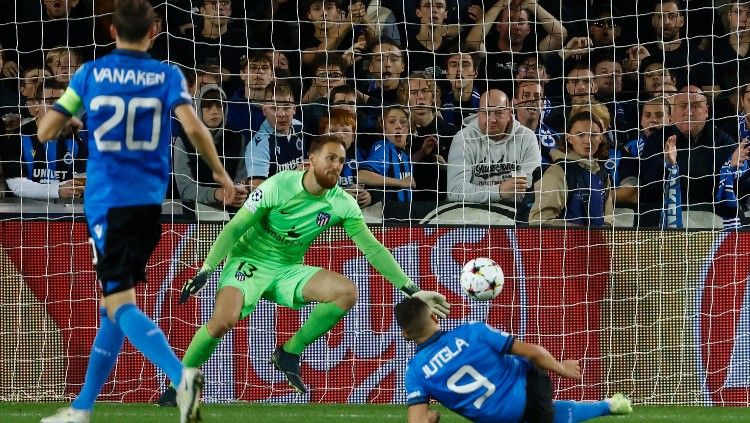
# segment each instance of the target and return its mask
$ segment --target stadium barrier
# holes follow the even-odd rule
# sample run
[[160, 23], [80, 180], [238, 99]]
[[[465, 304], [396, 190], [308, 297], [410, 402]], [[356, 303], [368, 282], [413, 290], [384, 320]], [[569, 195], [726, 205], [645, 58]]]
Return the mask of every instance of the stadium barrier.
[[[528, 341], [542, 343], [556, 358], [582, 359], [584, 378], [582, 382], [552, 379], [559, 399], [596, 399], [614, 392], [627, 392], [637, 403], [658, 404], [749, 405], [750, 393], [750, 290], [747, 283], [750, 233], [551, 229], [417, 226], [413, 227], [373, 227], [374, 232], [391, 249], [408, 274], [423, 287], [442, 291], [454, 306], [444, 329], [468, 320], [484, 320]], [[375, 273], [340, 229], [332, 229], [317, 242], [306, 257], [307, 261], [351, 276], [359, 288], [359, 302], [348, 316], [326, 337], [312, 345], [303, 355], [303, 375], [313, 390], [303, 397], [289, 391], [281, 375], [266, 362], [275, 346], [287, 340], [309, 313], [309, 306], [298, 313], [263, 301], [252, 315], [228, 334], [206, 367], [206, 401], [404, 403], [403, 370], [414, 348], [400, 337], [391, 309], [401, 295]], [[65, 400], [80, 390], [98, 318], [97, 295], [85, 225], [77, 219], [58, 221], [0, 220], [0, 368], [0, 400]], [[177, 295], [183, 281], [193, 274], [221, 227], [216, 224], [164, 224], [163, 237], [149, 265], [149, 283], [138, 287], [138, 297], [146, 312], [157, 321], [181, 356], [197, 327], [210, 317], [218, 271], [208, 287], [186, 305], [178, 306]], [[101, 400], [134, 402], [154, 401], [166, 380], [127, 343], [113, 374], [103, 390]], [[490, 303], [471, 302], [461, 294], [457, 278], [462, 262], [477, 256], [489, 256], [502, 265], [507, 276], [503, 293]]]

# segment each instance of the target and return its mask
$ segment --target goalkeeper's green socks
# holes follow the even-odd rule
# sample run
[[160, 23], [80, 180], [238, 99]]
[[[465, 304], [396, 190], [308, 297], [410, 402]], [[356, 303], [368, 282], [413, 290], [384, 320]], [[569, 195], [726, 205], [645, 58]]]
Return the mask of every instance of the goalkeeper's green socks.
[[[187, 368], [198, 368], [207, 361], [215, 351], [222, 338], [216, 338], [210, 335], [205, 325], [202, 325], [195, 334], [182, 360], [183, 365]], [[175, 387], [174, 381], [170, 386]]]
[[206, 325], [202, 325], [195, 334], [182, 360], [183, 366], [190, 368], [198, 368], [207, 361], [215, 351], [221, 340], [222, 339], [211, 336], [207, 329]]
[[305, 348], [323, 335], [336, 325], [347, 314], [347, 310], [342, 309], [336, 304], [330, 302], [328, 303], [320, 303], [315, 306], [306, 322], [302, 326], [287, 343], [284, 344], [283, 349], [289, 353], [300, 355]]

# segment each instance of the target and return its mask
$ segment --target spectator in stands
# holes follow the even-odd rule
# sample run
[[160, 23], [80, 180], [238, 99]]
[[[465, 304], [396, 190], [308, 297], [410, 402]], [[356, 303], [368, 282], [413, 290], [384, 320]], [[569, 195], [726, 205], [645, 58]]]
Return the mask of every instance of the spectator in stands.
[[[447, 40], [449, 27], [446, 23], [447, 13], [446, 0], [415, 0], [413, 3], [416, 15], [420, 23], [417, 28], [410, 28], [407, 35], [408, 67], [408, 72], [425, 71], [434, 79], [441, 77], [444, 72], [443, 68], [445, 60], [445, 56], [449, 51], [449, 44]], [[459, 31], [455, 30], [451, 32], [457, 33]]]
[[[278, 81], [286, 81], [291, 84], [294, 89], [295, 93], [300, 93], [302, 84], [300, 76], [297, 71], [299, 66], [289, 58], [295, 56], [290, 52], [285, 52], [274, 50], [266, 53], [272, 62], [274, 79]], [[295, 94], [295, 98], [299, 97]]]
[[478, 114], [465, 119], [463, 128], [455, 136], [449, 153], [447, 174], [448, 182], [448, 200], [455, 202], [469, 202], [487, 204], [491, 202], [501, 202], [512, 205], [518, 210], [533, 180], [540, 176], [541, 156], [538, 142], [533, 132], [514, 119], [510, 101], [501, 90], [489, 90], [482, 95]]
[[344, 109], [356, 114], [358, 109], [357, 106], [357, 91], [353, 88], [347, 85], [340, 85], [330, 90], [329, 97], [329, 108], [334, 109]]
[[556, 132], [542, 121], [544, 102], [544, 95], [541, 83], [533, 79], [517, 80], [513, 103], [513, 107], [517, 119], [521, 125], [533, 131], [535, 134], [539, 143], [543, 168], [552, 163], [550, 154], [550, 150], [556, 147], [558, 137]]
[[401, 76], [405, 69], [405, 58], [404, 53], [394, 41], [386, 39], [382, 39], [372, 47], [369, 59], [368, 71], [372, 79], [368, 81], [362, 81], [367, 84], [360, 91], [376, 99], [380, 100], [384, 103], [391, 104], [397, 102], [398, 92], [398, 88]]
[[35, 93], [38, 86], [46, 84], [53, 74], [45, 67], [33, 67], [22, 70], [19, 79], [19, 93], [21, 96], [21, 104], [24, 100], [36, 97]]
[[16, 7], [14, 39], [17, 43], [17, 51], [10, 57], [6, 57], [2, 74], [6, 77], [17, 77], [20, 69], [42, 66], [44, 62], [44, 53], [52, 48], [59, 47], [62, 41], [64, 47], [75, 48], [80, 52], [84, 60], [92, 57], [95, 45], [94, 40], [94, 23], [92, 2], [88, 0], [46, 0], [42, 2], [16, 1]]
[[313, 72], [313, 76], [312, 83], [302, 98], [303, 103], [321, 104], [324, 105], [328, 103], [327, 98], [331, 89], [338, 86], [347, 84], [346, 73], [348, 66], [341, 54], [333, 53], [321, 53], [316, 55], [316, 59], [311, 68]]
[[82, 57], [78, 51], [74, 49], [62, 47], [58, 47], [47, 52], [45, 59], [45, 66], [50, 69], [53, 77], [58, 81], [66, 84], [69, 82], [70, 78], [82, 64]]
[[672, 123], [671, 116], [671, 105], [663, 98], [656, 98], [648, 101], [642, 106], [640, 121], [640, 132], [638, 137], [628, 142], [627, 149], [633, 157], [639, 156], [643, 150], [647, 139], [656, 131], [661, 130]]
[[553, 106], [553, 110], [545, 121], [548, 125], [559, 133], [563, 133], [567, 126], [565, 118], [572, 115], [570, 108], [579, 105], [589, 105], [595, 102], [595, 98], [598, 88], [594, 78], [594, 74], [585, 63], [577, 63], [570, 68], [565, 79], [565, 91], [568, 100], [561, 105], [557, 104]]
[[[19, 128], [21, 116], [19, 112], [19, 107], [25, 99], [19, 99], [15, 89], [17, 82], [14, 78], [4, 78], [0, 73], [0, 134], [9, 133], [13, 132]], [[5, 51], [0, 44], [0, 71], [4, 61]]]
[[226, 72], [226, 69], [223, 69], [216, 64], [200, 64], [195, 68], [196, 82], [196, 94], [204, 85], [213, 84], [221, 86], [225, 79], [229, 76]]
[[733, 138], [734, 140], [741, 141], [745, 139], [750, 139], [750, 85], [746, 84], [739, 87], [739, 95], [738, 99], [739, 109], [735, 116], [722, 122], [721, 129]]
[[[536, 0], [517, 1], [499, 0], [470, 31], [466, 38], [466, 48], [470, 51], [481, 51], [487, 54], [487, 64], [486, 77], [490, 86], [510, 93], [513, 88], [512, 79], [520, 60], [524, 56], [517, 53], [533, 53], [540, 54], [560, 49], [567, 35], [567, 31], [557, 19], [538, 4]], [[530, 23], [537, 21], [548, 34], [544, 37], [529, 37], [532, 29]], [[496, 31], [488, 36], [493, 23]], [[537, 45], [532, 43], [538, 39]]]
[[397, 105], [385, 107], [380, 121], [384, 138], [374, 143], [369, 150], [364, 161], [359, 165], [358, 181], [371, 189], [373, 202], [382, 201], [385, 205], [389, 202], [411, 203], [412, 197], [412, 189], [417, 187], [413, 175], [413, 170], [410, 156], [407, 150], [410, 132], [409, 114], [406, 108]]
[[332, 109], [330, 113], [323, 116], [320, 121], [319, 133], [323, 135], [333, 135], [342, 138], [346, 146], [346, 159], [339, 178], [339, 186], [343, 188], [356, 199], [360, 208], [366, 207], [372, 203], [372, 197], [362, 184], [358, 184], [357, 177], [359, 165], [364, 159], [364, 154], [355, 141], [357, 132], [357, 124], [355, 114], [348, 110], [344, 109]]
[[[592, 42], [595, 51], [601, 48], [610, 48], [618, 45], [617, 40], [621, 35], [622, 29], [616, 18], [622, 15], [616, 5], [606, 1], [600, 1], [594, 3], [588, 11], [588, 35]], [[623, 58], [624, 53], [617, 48], [614, 52], [617, 59]]]
[[242, 30], [231, 23], [232, 5], [231, 0], [198, 0], [199, 6], [198, 12], [203, 20], [197, 20], [198, 25], [193, 29], [186, 31], [186, 38], [194, 40], [194, 57], [192, 62], [183, 64], [189, 67], [195, 67], [201, 64], [218, 66], [221, 70], [220, 74], [239, 74], [241, 57], [247, 52], [247, 46], [249, 41]]
[[446, 66], [446, 75], [450, 89], [446, 89], [442, 99], [441, 113], [446, 122], [451, 124], [458, 128], [461, 124], [462, 120], [471, 114], [475, 113], [479, 106], [480, 93], [475, 86], [475, 81], [477, 76], [479, 60], [473, 54], [457, 52], [447, 56]]
[[641, 69], [640, 73], [642, 80], [642, 100], [647, 100], [658, 97], [662, 97], [676, 92], [676, 88], [674, 76], [670, 70], [665, 68], [663, 64], [658, 58], [652, 57], [648, 57], [641, 62]]
[[[351, 5], [348, 13], [342, 9], [340, 3], [336, 0], [306, 0], [303, 4], [302, 13], [308, 20], [307, 25], [302, 25], [300, 39], [300, 50], [302, 50], [302, 62], [306, 65], [312, 65], [319, 53], [334, 52], [345, 53], [344, 55], [350, 57], [349, 64], [353, 62], [353, 55], [361, 53], [365, 48], [368, 39], [373, 38], [365, 6], [361, 1]], [[364, 39], [360, 39], [360, 35], [364, 35]]]
[[713, 41], [713, 59], [714, 67], [720, 79], [721, 88], [729, 94], [733, 106], [738, 106], [737, 96], [739, 88], [750, 82], [750, 1], [733, 1], [728, 14], [728, 34], [715, 37]]
[[594, 68], [595, 80], [597, 87], [597, 98], [605, 104], [619, 100], [623, 100], [622, 93], [623, 79], [622, 66], [618, 61], [607, 55], [605, 56], [599, 56], [594, 63]]
[[411, 143], [411, 159], [413, 163], [413, 175], [417, 188], [413, 193], [413, 200], [430, 202], [436, 206], [438, 201], [445, 199], [445, 195], [447, 187], [445, 166], [453, 137], [458, 129], [438, 115], [440, 91], [436, 81], [428, 74], [422, 72], [410, 73], [408, 80], [402, 83], [399, 97], [400, 103], [408, 105], [413, 133]]
[[328, 101], [329, 109], [345, 109], [356, 115], [357, 119], [357, 126], [358, 134], [366, 136], [358, 138], [359, 147], [364, 150], [368, 149], [364, 146], [367, 137], [377, 132], [380, 128], [378, 122], [381, 115], [381, 110], [380, 103], [375, 99], [359, 92], [354, 88], [348, 85], [340, 85], [330, 90]]
[[625, 143], [636, 136], [639, 127], [636, 102], [625, 99], [622, 93], [623, 80], [621, 64], [612, 58], [610, 54], [606, 54], [595, 58], [594, 65], [595, 81], [597, 89], [595, 98], [607, 107], [611, 118], [611, 124], [605, 128], [607, 141], [611, 147], [622, 148]]
[[301, 122], [294, 119], [296, 104], [291, 85], [283, 81], [277, 81], [268, 85], [265, 92], [266, 96], [263, 111], [266, 119], [245, 150], [245, 162], [247, 167], [248, 183], [252, 192], [263, 180], [283, 170], [296, 169], [302, 165], [305, 156]]
[[629, 53], [636, 65], [640, 66], [638, 60], [651, 55], [663, 59], [664, 66], [672, 72], [675, 77], [677, 88], [690, 84], [709, 89], [713, 83], [711, 79], [713, 72], [712, 66], [709, 66], [710, 60], [692, 39], [681, 37], [681, 31], [685, 24], [684, 8], [682, 0], [656, 0], [651, 19], [652, 36], [655, 41], [643, 43], [644, 50], [637, 46], [631, 47], [631, 51], [639, 54]]
[[582, 104], [591, 104], [595, 97], [598, 91], [598, 86], [594, 78], [594, 74], [588, 66], [584, 64], [580, 64], [573, 67], [568, 73], [565, 84], [566, 92], [569, 97], [571, 105]]
[[283, 71], [290, 72], [290, 63], [286, 53], [277, 50], [273, 50], [266, 53], [271, 61], [274, 72]]
[[666, 126], [671, 124], [671, 107], [664, 97], [649, 100], [641, 107], [640, 130], [638, 137], [629, 141], [622, 150], [622, 155], [619, 159], [611, 153], [607, 165], [612, 163], [611, 168], [616, 170], [616, 174], [611, 175], [614, 188], [615, 204], [638, 204], [638, 168], [640, 164], [639, 160], [647, 139], [656, 131], [662, 129]]
[[232, 131], [243, 133], [245, 139], [249, 140], [251, 134], [257, 132], [265, 119], [262, 108], [262, 104], [265, 100], [265, 89], [273, 79], [273, 70], [271, 61], [265, 52], [254, 52], [242, 59], [241, 64], [240, 78], [244, 83], [244, 87], [235, 91], [230, 100], [227, 110], [226, 128]]
[[583, 112], [575, 114], [569, 119], [565, 137], [560, 139], [557, 149], [551, 152], [554, 162], [544, 173], [541, 179], [534, 184], [535, 200], [529, 216], [529, 224], [578, 225], [590, 227], [599, 227], [613, 224], [613, 201], [609, 193], [610, 181], [603, 161], [608, 156], [606, 143], [603, 136], [603, 129], [596, 118], [590, 113]]
[[314, 77], [311, 85], [302, 98], [302, 120], [305, 133], [316, 135], [319, 128], [321, 117], [328, 112], [328, 99], [330, 90], [339, 86], [346, 85], [346, 71], [348, 67], [341, 54], [335, 53], [319, 53], [315, 62], [311, 67]]
[[[555, 87], [560, 85], [563, 78], [559, 77], [554, 78], [556, 83], [550, 83], [550, 71], [548, 71], [546, 61], [543, 55], [527, 55], [521, 62], [516, 71], [515, 81], [524, 80], [533, 80], [540, 83], [543, 93], [553, 93], [561, 91]], [[543, 101], [542, 121], [545, 121], [553, 110], [553, 103], [549, 96], [545, 94]]]
[[47, 111], [63, 93], [67, 86], [55, 81], [38, 87], [34, 94], [40, 97], [30, 107], [34, 109], [32, 113], [36, 118], [21, 126], [19, 134], [0, 136], [0, 162], [3, 167], [3, 173], [10, 189], [16, 197], [46, 200], [60, 198], [78, 198], [82, 196], [85, 188], [85, 179], [78, 176], [86, 171], [87, 148], [86, 141], [77, 134], [62, 135], [56, 140], [43, 144], [36, 138], [37, 120], [43, 118]]
[[641, 187], [639, 202], [641, 214], [640, 225], [645, 226], [682, 227], [682, 210], [688, 208], [704, 210], [723, 214], [727, 211], [715, 207], [716, 189], [721, 168], [734, 151], [737, 144], [730, 136], [717, 128], [709, 119], [707, 98], [698, 87], [689, 86], [674, 97], [674, 106], [672, 110], [672, 119], [673, 125], [654, 131], [646, 141], [642, 153], [639, 181]]
[[[203, 161], [191, 143], [185, 141], [184, 136], [177, 136], [174, 140], [173, 158], [175, 179], [180, 198], [190, 210], [195, 210], [195, 203], [205, 204], [219, 208], [227, 207], [230, 211], [235, 211], [243, 204], [247, 197], [247, 191], [244, 185], [235, 187], [234, 201], [227, 202], [224, 188], [218, 186], [214, 181], [210, 167]], [[246, 177], [246, 170], [243, 162], [245, 145], [241, 134], [224, 129], [225, 116], [224, 107], [226, 96], [222, 89], [218, 85], [210, 84], [202, 87], [198, 94], [195, 104], [199, 116], [210, 131], [219, 156], [228, 174], [233, 176], [235, 181], [244, 181]]]
[[732, 155], [721, 167], [720, 172], [719, 186], [716, 198], [722, 208], [726, 210], [724, 223], [725, 227], [734, 227], [740, 222], [743, 212], [748, 209], [748, 196], [750, 192], [750, 162], [748, 161], [750, 153], [750, 88], [747, 84], [740, 87], [739, 98], [741, 109], [736, 119], [731, 119], [735, 124], [728, 134], [732, 137], [736, 136], [739, 143]]

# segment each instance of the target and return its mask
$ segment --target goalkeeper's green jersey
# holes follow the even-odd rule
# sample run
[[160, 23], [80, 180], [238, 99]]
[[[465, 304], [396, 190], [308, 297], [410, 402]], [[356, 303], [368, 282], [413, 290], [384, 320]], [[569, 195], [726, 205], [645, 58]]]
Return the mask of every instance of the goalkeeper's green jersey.
[[397, 288], [409, 293], [419, 291], [416, 286], [403, 271], [391, 254], [373, 235], [365, 223], [358, 205], [353, 197], [337, 186], [318, 196], [310, 194], [303, 186], [304, 171], [283, 171], [264, 181], [250, 196], [235, 217], [227, 224], [211, 247], [202, 269], [213, 271], [226, 256], [247, 257], [262, 265], [273, 266], [282, 266], [301, 263], [305, 254], [318, 235], [334, 225], [341, 224], [349, 237], [364, 255], [370, 264]]
[[242, 236], [231, 251], [229, 255], [260, 259], [265, 264], [290, 264], [301, 263], [304, 255], [317, 237], [331, 226], [341, 224], [350, 237], [360, 230], [364, 224], [362, 214], [354, 198], [336, 185], [321, 196], [312, 195], [305, 190], [302, 183], [303, 171], [283, 171], [264, 181], [248, 198], [244, 205], [249, 211], [262, 216], [259, 221]]

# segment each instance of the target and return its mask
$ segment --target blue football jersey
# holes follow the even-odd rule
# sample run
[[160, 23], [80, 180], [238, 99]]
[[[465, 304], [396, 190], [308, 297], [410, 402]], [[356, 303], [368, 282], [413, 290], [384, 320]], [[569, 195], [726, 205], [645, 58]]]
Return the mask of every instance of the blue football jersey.
[[519, 422], [524, 414], [526, 399], [526, 376], [531, 367], [528, 360], [510, 353], [515, 338], [511, 335], [480, 322], [472, 322], [448, 332], [438, 332], [425, 342], [417, 346], [415, 355], [407, 365], [405, 381], [408, 405], [427, 403], [431, 397], [448, 408], [473, 421], [482, 423]]
[[68, 89], [56, 104], [55, 109], [68, 115], [75, 115], [85, 109], [87, 127], [90, 133], [86, 188], [84, 208], [87, 215], [104, 215], [112, 207], [161, 204], [165, 196], [169, 178], [170, 164], [170, 113], [176, 106], [192, 102], [184, 78], [177, 68], [150, 58], [147, 53], [119, 49], [106, 56], [83, 65], [71, 79]]

